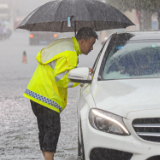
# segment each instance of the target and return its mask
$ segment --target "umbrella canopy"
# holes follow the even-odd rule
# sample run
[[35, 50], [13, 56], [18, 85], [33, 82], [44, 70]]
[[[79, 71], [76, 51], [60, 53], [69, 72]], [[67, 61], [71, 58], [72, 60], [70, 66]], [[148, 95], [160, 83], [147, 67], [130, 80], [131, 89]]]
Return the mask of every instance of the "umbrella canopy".
[[99, 1], [93, 0], [56, 0], [47, 3], [39, 7], [29, 14], [21, 23], [17, 28], [26, 29], [30, 31], [44, 31], [65, 32], [72, 32], [76, 29], [78, 30], [83, 27], [91, 27], [96, 31], [105, 30], [110, 29], [125, 28], [129, 26], [134, 25], [127, 17], [118, 10], [110, 5], [107, 4]]

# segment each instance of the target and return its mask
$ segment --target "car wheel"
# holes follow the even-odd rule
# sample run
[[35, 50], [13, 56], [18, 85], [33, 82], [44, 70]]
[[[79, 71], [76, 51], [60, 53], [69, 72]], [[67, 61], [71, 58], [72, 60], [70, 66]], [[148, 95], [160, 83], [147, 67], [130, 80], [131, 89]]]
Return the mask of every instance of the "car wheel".
[[[80, 123], [80, 132], [81, 140], [81, 144], [78, 136], [78, 156], [80, 159], [81, 160], [85, 160], [85, 155], [84, 148], [83, 137], [82, 133], [81, 120]], [[79, 135], [79, 134], [78, 133], [78, 135]]]

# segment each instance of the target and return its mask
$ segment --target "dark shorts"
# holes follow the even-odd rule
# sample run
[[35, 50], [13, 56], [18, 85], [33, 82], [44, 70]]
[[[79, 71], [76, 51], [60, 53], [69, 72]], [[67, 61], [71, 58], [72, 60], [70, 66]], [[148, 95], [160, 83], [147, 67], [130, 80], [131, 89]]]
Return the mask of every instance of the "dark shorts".
[[32, 109], [34, 113], [37, 118], [37, 120], [39, 131], [39, 138], [40, 148], [42, 151], [53, 152], [55, 153], [56, 152], [57, 142], [58, 144], [59, 135], [61, 130], [60, 121], [60, 114], [54, 111], [39, 104], [32, 101], [31, 102]]

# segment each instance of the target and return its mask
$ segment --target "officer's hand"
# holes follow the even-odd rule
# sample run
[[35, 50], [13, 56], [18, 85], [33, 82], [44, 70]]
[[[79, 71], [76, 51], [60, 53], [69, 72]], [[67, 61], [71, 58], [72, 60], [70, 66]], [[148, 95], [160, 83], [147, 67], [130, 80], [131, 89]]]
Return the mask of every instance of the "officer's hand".
[[89, 68], [89, 75], [92, 75], [93, 73], [93, 69], [91, 68]]

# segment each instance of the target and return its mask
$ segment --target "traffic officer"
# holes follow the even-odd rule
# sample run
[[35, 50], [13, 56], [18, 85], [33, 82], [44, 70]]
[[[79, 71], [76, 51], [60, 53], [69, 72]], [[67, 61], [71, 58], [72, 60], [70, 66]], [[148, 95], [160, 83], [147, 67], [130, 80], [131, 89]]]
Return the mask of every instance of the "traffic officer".
[[71, 82], [68, 77], [69, 71], [77, 67], [78, 60], [78, 56], [82, 53], [82, 54], [87, 55], [92, 49], [93, 51], [93, 46], [95, 42], [98, 37], [96, 33], [93, 29], [88, 27], [84, 27], [78, 31], [76, 37], [60, 39], [54, 41], [46, 47], [41, 50], [37, 55], [36, 59], [39, 63], [30, 81], [24, 94], [24, 98], [25, 97], [31, 100], [32, 109], [34, 113], [37, 118], [38, 127], [39, 131], [39, 138], [40, 148], [46, 160], [53, 160], [54, 154], [56, 152], [56, 148], [61, 128], [60, 125], [60, 113], [63, 111], [67, 104], [67, 88], [71, 87], [77, 87], [78, 83]]

